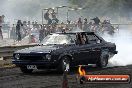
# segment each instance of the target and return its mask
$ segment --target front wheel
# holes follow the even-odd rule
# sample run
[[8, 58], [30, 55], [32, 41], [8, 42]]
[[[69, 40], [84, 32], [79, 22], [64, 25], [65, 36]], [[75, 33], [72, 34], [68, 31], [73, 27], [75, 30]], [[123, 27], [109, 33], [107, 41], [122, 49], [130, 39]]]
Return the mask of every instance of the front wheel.
[[70, 59], [67, 57], [63, 57], [60, 61], [59, 68], [58, 66], [58, 70], [60, 73], [69, 72], [70, 72]]
[[25, 67], [20, 67], [20, 70], [24, 73], [32, 73], [33, 69], [28, 69]]

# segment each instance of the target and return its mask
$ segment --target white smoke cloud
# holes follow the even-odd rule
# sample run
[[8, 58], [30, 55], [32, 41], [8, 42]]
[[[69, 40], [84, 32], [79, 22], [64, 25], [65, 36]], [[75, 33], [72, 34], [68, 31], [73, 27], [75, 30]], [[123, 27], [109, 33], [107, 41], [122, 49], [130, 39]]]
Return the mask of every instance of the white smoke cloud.
[[108, 41], [115, 43], [117, 47], [118, 54], [117, 54], [112, 58], [109, 60], [109, 66], [124, 66], [132, 64], [132, 56], [131, 58], [132, 52], [132, 35], [131, 26], [130, 28], [128, 27], [123, 27], [121, 28], [120, 28], [119, 32], [118, 32], [113, 36], [109, 36], [107, 35], [103, 36], [105, 40], [106, 39]]

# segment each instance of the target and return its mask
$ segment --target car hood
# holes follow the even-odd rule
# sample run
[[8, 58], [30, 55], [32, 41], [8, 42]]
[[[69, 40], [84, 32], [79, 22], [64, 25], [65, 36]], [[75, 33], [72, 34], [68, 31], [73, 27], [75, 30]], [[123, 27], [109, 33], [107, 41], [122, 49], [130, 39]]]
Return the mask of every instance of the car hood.
[[49, 53], [54, 50], [58, 49], [63, 48], [63, 46], [57, 45], [49, 45], [51, 46], [47, 45], [44, 45], [40, 46], [36, 46], [23, 49], [17, 51], [14, 53]]

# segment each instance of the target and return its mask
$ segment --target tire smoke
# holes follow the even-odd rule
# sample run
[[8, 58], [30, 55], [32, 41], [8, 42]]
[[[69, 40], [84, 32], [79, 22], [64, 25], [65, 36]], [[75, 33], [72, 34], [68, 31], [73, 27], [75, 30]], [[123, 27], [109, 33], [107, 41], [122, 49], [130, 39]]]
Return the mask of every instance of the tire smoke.
[[128, 27], [124, 26], [126, 27], [122, 27], [118, 30], [120, 31], [114, 34], [116, 35], [110, 36], [108, 35], [104, 35], [103, 38], [107, 41], [115, 43], [117, 47], [116, 46], [118, 53], [119, 54], [117, 54], [109, 60], [109, 62], [108, 66], [112, 67], [113, 66], [124, 66], [132, 64], [132, 56], [131, 58], [132, 50], [132, 29], [131, 31], [130, 27]]

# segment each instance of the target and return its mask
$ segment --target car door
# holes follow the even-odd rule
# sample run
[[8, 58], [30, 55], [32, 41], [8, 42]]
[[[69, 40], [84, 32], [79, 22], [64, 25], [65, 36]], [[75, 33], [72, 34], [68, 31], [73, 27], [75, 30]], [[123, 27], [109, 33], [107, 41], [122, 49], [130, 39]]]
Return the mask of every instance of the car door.
[[80, 50], [81, 54], [81, 64], [86, 65], [88, 64], [88, 60], [91, 58], [90, 55], [91, 57], [90, 52], [91, 54], [90, 49], [90, 45], [86, 44], [84, 45], [82, 45]]
[[100, 56], [101, 48], [100, 49], [101, 44], [102, 43], [97, 41], [101, 41], [93, 34], [87, 34], [88, 42], [87, 47], [87, 51], [89, 51], [87, 55], [87, 63], [94, 64]]
[[85, 64], [82, 62], [84, 62], [86, 58], [85, 59], [86, 55], [85, 48], [84, 49], [85, 45], [76, 45], [74, 46], [76, 47], [72, 48], [71, 52], [72, 50], [73, 62], [75, 65], [80, 65]]
[[[86, 33], [84, 32], [85, 33], [81, 33], [81, 37], [82, 37], [81, 43], [79, 42], [80, 43], [77, 47], [78, 51], [76, 55], [77, 55], [77, 59], [80, 65], [81, 64], [83, 65], [88, 64], [88, 59], [90, 55], [90, 51], [89, 53], [90, 48], [88, 47], [88, 43]], [[79, 35], [80, 35], [80, 34], [79, 33]]]
[[[81, 40], [78, 40], [79, 39], [78, 37], [82, 36], [82, 34], [77, 34], [77, 36], [78, 36], [77, 38], [77, 43], [76, 43], [76, 46], [72, 50], [73, 53], [74, 53], [73, 56], [74, 56], [74, 61], [76, 64], [81, 65], [81, 64], [85, 64], [86, 63], [86, 56], [87, 56], [86, 44], [84, 44], [84, 42], [82, 43], [82, 41]], [[84, 35], [85, 35], [85, 34]], [[79, 36], [78, 35], [79, 35]]]

